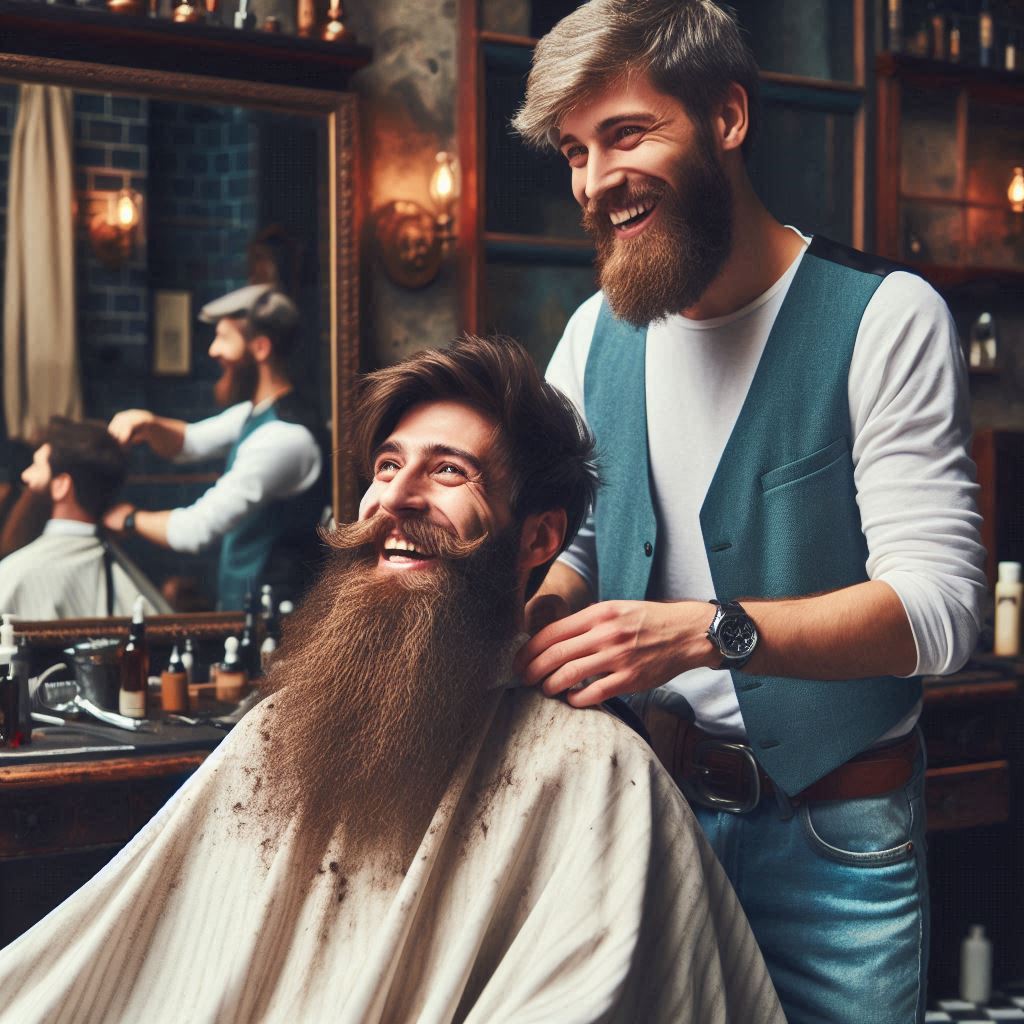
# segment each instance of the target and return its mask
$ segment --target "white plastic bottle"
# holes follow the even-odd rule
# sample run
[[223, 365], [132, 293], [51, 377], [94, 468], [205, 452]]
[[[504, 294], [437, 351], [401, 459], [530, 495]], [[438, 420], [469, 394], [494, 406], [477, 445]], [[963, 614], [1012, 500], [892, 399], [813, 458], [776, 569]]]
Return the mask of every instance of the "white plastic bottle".
[[971, 925], [968, 936], [963, 940], [961, 948], [960, 997], [965, 1001], [983, 1005], [987, 1003], [991, 994], [992, 966], [992, 943], [986, 936], [983, 925]]
[[1024, 595], [1024, 586], [1021, 582], [1021, 562], [1000, 562], [998, 568], [998, 580], [995, 587], [995, 611], [994, 652], [997, 656], [1016, 657], [1020, 655], [1021, 627], [1021, 606]]

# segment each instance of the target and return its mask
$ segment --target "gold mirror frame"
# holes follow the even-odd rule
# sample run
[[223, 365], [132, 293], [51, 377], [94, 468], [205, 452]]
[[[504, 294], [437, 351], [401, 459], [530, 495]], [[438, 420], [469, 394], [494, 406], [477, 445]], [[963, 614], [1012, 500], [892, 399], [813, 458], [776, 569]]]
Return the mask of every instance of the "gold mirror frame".
[[[97, 64], [0, 52], [0, 79], [13, 83], [35, 82], [98, 91], [143, 93], [149, 98], [195, 102], [215, 102], [304, 115], [324, 115], [327, 124], [328, 152], [329, 263], [326, 270], [329, 299], [329, 335], [331, 351], [331, 385], [332, 505], [337, 520], [352, 518], [359, 502], [357, 484], [344, 435], [351, 413], [351, 386], [359, 367], [359, 270], [357, 254], [361, 205], [357, 202], [356, 105], [355, 94], [187, 73]], [[30, 643], [66, 644], [85, 635], [119, 635], [127, 632], [127, 619], [70, 619], [48, 622], [14, 621], [18, 632], [26, 635]], [[154, 617], [148, 634], [156, 640], [167, 640], [183, 635], [224, 635], [241, 627], [242, 613], [228, 612]]]

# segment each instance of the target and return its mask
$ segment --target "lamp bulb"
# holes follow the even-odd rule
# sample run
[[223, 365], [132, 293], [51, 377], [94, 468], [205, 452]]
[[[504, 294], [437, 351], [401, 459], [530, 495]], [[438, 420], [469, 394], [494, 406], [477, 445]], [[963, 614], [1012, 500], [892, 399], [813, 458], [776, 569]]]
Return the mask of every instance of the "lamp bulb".
[[1007, 191], [1007, 195], [1012, 207], [1013, 211], [1017, 213], [1024, 213], [1024, 167], [1018, 166], [1014, 168], [1014, 173]]

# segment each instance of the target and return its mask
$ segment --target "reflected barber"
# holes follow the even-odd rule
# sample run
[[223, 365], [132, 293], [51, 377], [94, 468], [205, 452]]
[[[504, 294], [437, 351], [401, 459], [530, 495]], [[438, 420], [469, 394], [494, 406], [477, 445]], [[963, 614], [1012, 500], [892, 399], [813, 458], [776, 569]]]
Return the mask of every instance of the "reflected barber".
[[775, 220], [754, 192], [744, 161], [758, 123], [758, 71], [732, 17], [710, 0], [591, 0], [562, 21], [538, 45], [516, 128], [527, 141], [560, 150], [596, 249], [602, 291], [576, 310], [552, 359], [547, 377], [573, 399], [597, 437], [605, 482], [591, 521], [552, 569], [530, 612], [540, 629], [520, 655], [525, 680], [580, 707], [632, 693], [660, 753], [690, 799], [745, 908], [789, 1021], [923, 1020], [928, 924], [924, 854], [923, 755], [916, 730], [922, 692], [919, 675], [958, 670], [976, 644], [984, 586], [963, 358], [949, 312], [935, 291], [918, 277]]
[[271, 582], [279, 594], [297, 594], [316, 555], [316, 528], [327, 502], [326, 461], [318, 438], [320, 431], [308, 404], [298, 397], [287, 363], [298, 341], [299, 316], [289, 297], [268, 285], [248, 285], [202, 307], [200, 320], [217, 325], [209, 353], [223, 368], [214, 393], [225, 410], [219, 415], [191, 424], [136, 408], [115, 414], [108, 427], [121, 445], [146, 444], [159, 456], [182, 463], [226, 456], [225, 470], [214, 486], [188, 507], [148, 512], [123, 503], [108, 512], [104, 522], [109, 529], [138, 536], [176, 551], [197, 552], [220, 539], [221, 545], [218, 573], [218, 608], [241, 608], [248, 584]]

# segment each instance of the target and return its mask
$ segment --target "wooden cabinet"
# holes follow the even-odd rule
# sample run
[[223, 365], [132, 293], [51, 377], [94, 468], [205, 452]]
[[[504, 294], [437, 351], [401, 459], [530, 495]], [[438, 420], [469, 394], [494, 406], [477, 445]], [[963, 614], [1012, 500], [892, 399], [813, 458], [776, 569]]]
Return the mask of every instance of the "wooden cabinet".
[[1020, 287], [1024, 282], [1024, 215], [1013, 210], [1006, 194], [1016, 166], [1024, 162], [1024, 76], [1018, 73], [956, 65], [900, 54], [883, 53], [877, 57], [877, 149], [876, 247], [881, 254], [916, 267], [939, 289], [991, 279]]

